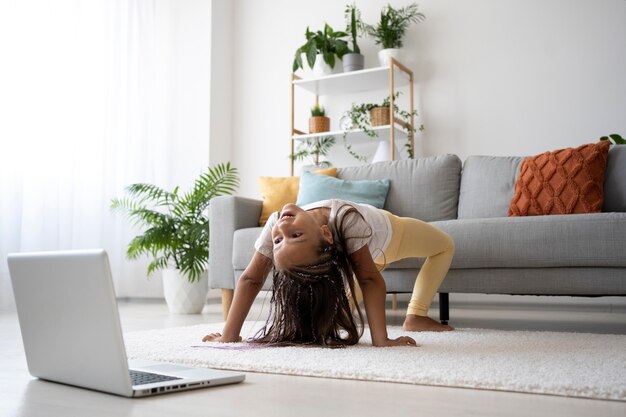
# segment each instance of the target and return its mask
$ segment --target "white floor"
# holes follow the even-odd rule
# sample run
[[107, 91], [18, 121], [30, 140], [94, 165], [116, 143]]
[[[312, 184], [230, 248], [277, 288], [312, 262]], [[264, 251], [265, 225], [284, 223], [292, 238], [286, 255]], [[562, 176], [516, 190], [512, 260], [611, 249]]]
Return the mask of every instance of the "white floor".
[[[439, 417], [476, 415], [487, 416], [626, 416], [626, 403], [491, 391], [326, 379], [249, 373], [245, 383], [140, 399], [128, 399], [34, 379], [28, 374], [15, 313], [0, 313], [0, 416], [151, 416], [290, 416], [389, 416], [435, 415]], [[623, 298], [588, 299], [492, 296], [486, 304], [484, 298], [458, 297], [452, 294], [451, 324], [460, 327], [511, 329], [528, 329], [626, 334], [626, 309]], [[173, 316], [168, 313], [165, 305], [158, 301], [120, 301], [121, 320], [125, 331], [169, 327], [222, 321], [218, 299], [211, 299], [203, 314], [194, 316]], [[400, 325], [402, 321], [402, 312], [388, 310], [388, 324]], [[255, 318], [266, 313], [256, 306], [250, 317]]]

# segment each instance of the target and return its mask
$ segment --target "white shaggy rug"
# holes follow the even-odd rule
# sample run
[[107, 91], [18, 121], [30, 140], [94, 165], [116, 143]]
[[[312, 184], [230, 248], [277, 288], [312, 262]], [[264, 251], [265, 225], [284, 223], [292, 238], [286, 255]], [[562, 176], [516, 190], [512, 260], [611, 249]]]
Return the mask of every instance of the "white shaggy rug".
[[[420, 347], [415, 347], [372, 348], [368, 328], [358, 345], [342, 349], [291, 347], [261, 347], [240, 343], [226, 344], [202, 343], [201, 338], [206, 334], [222, 330], [222, 323], [126, 333], [125, 340], [129, 357], [164, 361], [182, 364], [245, 371], [375, 381], [510, 391], [626, 401], [626, 336], [576, 333], [509, 331], [478, 329], [458, 329], [452, 332], [436, 333], [405, 333], [398, 327], [389, 327], [390, 338], [405, 334], [415, 337]], [[257, 326], [247, 322], [242, 331], [243, 338], [254, 335]]]

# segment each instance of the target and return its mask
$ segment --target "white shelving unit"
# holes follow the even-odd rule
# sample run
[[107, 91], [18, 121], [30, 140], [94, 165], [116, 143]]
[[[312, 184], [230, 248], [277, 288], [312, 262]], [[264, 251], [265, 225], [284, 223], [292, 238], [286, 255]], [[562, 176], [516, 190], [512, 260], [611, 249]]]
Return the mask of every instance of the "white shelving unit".
[[[304, 89], [319, 96], [341, 94], [348, 94], [387, 88], [389, 85], [390, 67], [378, 67], [364, 70], [329, 75], [321, 78], [297, 79], [293, 81], [294, 86]], [[395, 76], [394, 78], [395, 86], [400, 87], [407, 86], [411, 81], [409, 73], [402, 71], [399, 66], [394, 65]]]
[[[320, 138], [328, 136], [332, 136], [340, 138], [346, 133], [346, 139], [351, 143], [359, 143], [371, 141], [374, 139], [370, 137], [362, 130], [355, 129], [345, 131], [339, 130], [310, 134], [300, 134], [292, 136], [294, 141], [306, 141]], [[382, 138], [389, 134], [390, 126], [381, 126], [371, 127], [370, 130], [377, 133], [378, 137]], [[398, 138], [399, 137], [406, 136], [406, 134], [396, 122], [394, 137]]]
[[[394, 116], [393, 111], [394, 102], [393, 95], [397, 88], [409, 86], [410, 114], [414, 111], [413, 82], [413, 72], [408, 68], [398, 61], [392, 58], [388, 67], [380, 67], [345, 73], [334, 74], [319, 78], [301, 79], [294, 74], [292, 75], [291, 90], [291, 154], [294, 154], [296, 141], [308, 141], [327, 136], [333, 136], [340, 140], [346, 132], [346, 140], [350, 143], [360, 143], [373, 140], [363, 130], [335, 131], [311, 134], [295, 128], [295, 89], [299, 88], [314, 94], [317, 103], [320, 96], [347, 94], [385, 89], [389, 88], [390, 105], [390, 120], [395, 120], [393, 130], [389, 125], [385, 126], [372, 127], [371, 130], [375, 132], [380, 140], [389, 140], [390, 152], [389, 150], [390, 159], [395, 159], [396, 139], [404, 138], [410, 141], [411, 147], [415, 146], [413, 134], [407, 136], [401, 125]], [[294, 175], [294, 160], [291, 164], [291, 175]], [[412, 129], [414, 126], [414, 120], [411, 116], [410, 124]]]

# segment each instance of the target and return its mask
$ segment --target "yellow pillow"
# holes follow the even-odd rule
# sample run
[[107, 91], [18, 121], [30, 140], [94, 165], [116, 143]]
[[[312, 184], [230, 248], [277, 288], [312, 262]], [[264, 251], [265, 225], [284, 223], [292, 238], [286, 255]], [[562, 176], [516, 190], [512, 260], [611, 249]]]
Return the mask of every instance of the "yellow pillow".
[[[259, 222], [259, 226], [264, 226], [272, 212], [279, 211], [285, 204], [292, 203], [296, 203], [299, 190], [299, 182], [300, 178], [296, 175], [291, 177], [259, 177], [259, 183], [260, 191], [263, 198], [263, 202], [261, 216]], [[317, 174], [321, 174], [336, 177], [337, 168], [334, 167], [313, 171]]]

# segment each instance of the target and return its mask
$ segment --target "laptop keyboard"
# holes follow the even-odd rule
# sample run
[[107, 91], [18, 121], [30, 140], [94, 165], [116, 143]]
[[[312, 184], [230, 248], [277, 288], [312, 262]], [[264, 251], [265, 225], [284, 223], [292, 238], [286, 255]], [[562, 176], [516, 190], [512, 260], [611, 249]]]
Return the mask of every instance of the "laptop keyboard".
[[142, 385], [155, 383], [174, 380], [178, 380], [183, 378], [164, 375], [145, 372], [133, 370], [130, 370], [131, 381], [133, 386], [138, 385]]

